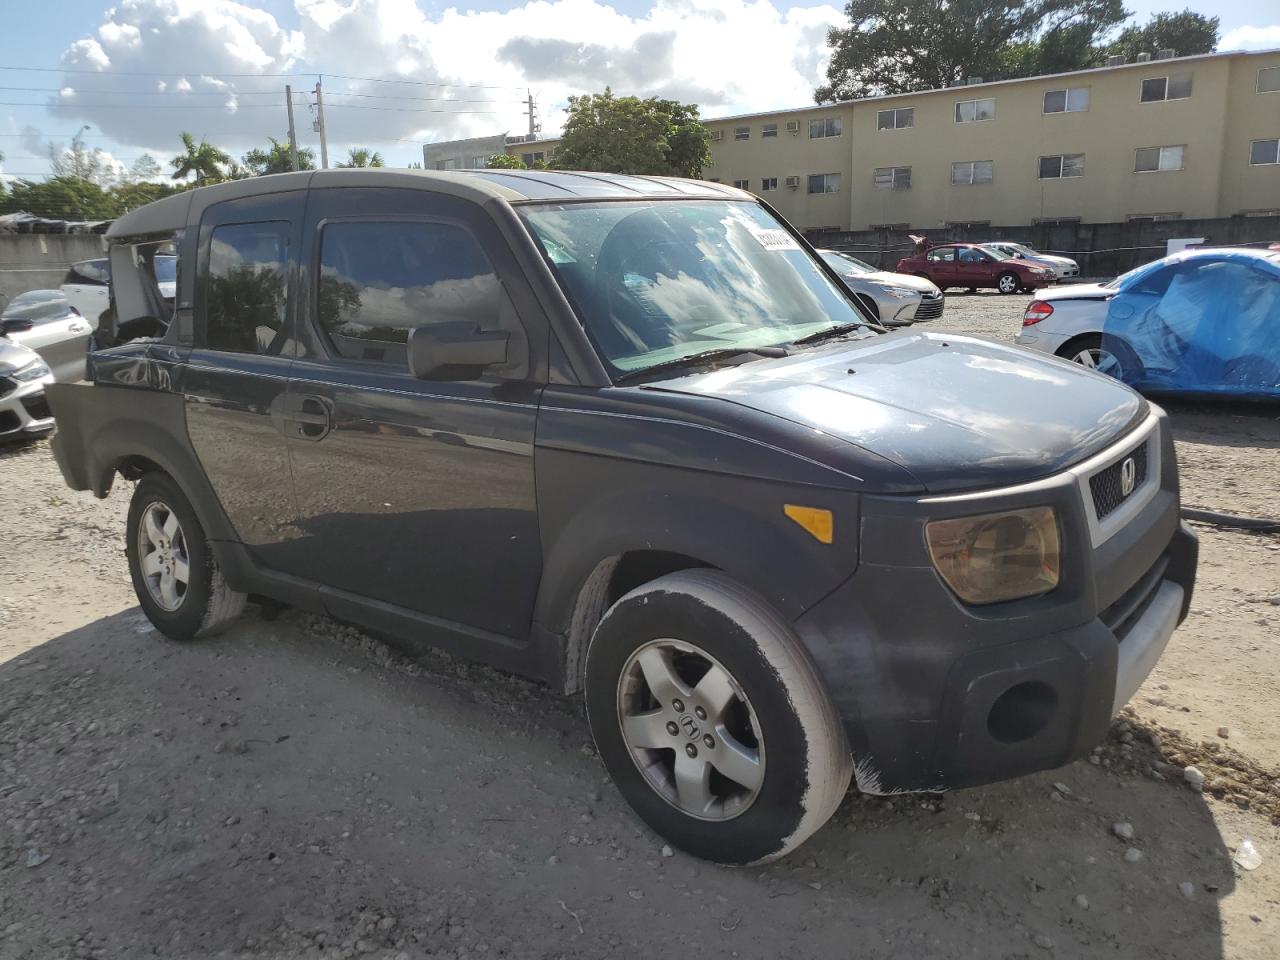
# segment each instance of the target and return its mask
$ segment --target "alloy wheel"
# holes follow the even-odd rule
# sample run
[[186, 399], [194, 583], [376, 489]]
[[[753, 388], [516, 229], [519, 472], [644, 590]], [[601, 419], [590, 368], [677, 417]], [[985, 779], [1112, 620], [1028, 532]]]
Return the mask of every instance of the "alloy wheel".
[[1005, 293], [1015, 293], [1018, 287], [1018, 282], [1016, 278], [1010, 275], [1005, 275], [1000, 277], [998, 283], [1000, 292]]
[[1071, 357], [1072, 361], [1086, 367], [1110, 373], [1116, 369], [1118, 365], [1114, 356], [1107, 351], [1097, 347], [1081, 349]]
[[677, 639], [660, 639], [644, 644], [631, 655], [620, 674], [617, 695], [618, 717], [624, 741], [635, 764], [652, 789], [680, 811], [699, 819], [715, 821], [731, 820], [745, 812], [755, 800], [764, 782], [765, 752], [758, 722], [743, 689], [725, 667], [696, 645]]
[[190, 580], [190, 562], [185, 536], [175, 512], [162, 501], [152, 501], [145, 509], [138, 526], [138, 560], [144, 582], [151, 598], [162, 610], [172, 613], [180, 607], [186, 594]]

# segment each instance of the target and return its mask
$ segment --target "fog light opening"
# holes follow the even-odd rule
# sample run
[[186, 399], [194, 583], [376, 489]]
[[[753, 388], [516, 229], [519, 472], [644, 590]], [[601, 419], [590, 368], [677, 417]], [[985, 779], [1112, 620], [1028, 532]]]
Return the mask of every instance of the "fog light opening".
[[994, 702], [988, 716], [988, 732], [997, 742], [1012, 744], [1027, 740], [1041, 732], [1047, 725], [1057, 706], [1058, 697], [1054, 689], [1045, 683], [1034, 681], [1028, 681], [1009, 688]]

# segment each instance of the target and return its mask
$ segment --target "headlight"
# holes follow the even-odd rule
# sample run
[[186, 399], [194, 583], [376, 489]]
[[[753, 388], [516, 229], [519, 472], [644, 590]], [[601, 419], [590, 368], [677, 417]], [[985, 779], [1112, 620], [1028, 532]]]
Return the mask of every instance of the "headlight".
[[926, 538], [934, 565], [947, 584], [962, 601], [975, 605], [990, 604], [1048, 593], [1058, 585], [1060, 570], [1060, 543], [1055, 511], [1050, 507], [1035, 507], [1005, 512], [929, 522], [926, 526]]
[[920, 291], [911, 288], [894, 286], [881, 286], [880, 291], [892, 297], [903, 299], [919, 296]]
[[10, 375], [15, 380], [26, 382], [39, 379], [50, 374], [50, 369], [44, 361], [38, 358], [31, 361], [24, 366], [19, 368]]

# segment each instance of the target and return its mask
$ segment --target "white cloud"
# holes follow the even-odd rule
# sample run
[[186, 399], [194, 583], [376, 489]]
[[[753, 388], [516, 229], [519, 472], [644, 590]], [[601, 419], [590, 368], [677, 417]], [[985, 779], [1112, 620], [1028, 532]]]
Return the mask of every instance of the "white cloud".
[[1256, 50], [1280, 48], [1280, 24], [1265, 26], [1244, 26], [1231, 30], [1222, 37], [1218, 47], [1221, 51], [1240, 50]]
[[[182, 129], [238, 151], [284, 133], [283, 79], [264, 75], [306, 70], [325, 72], [326, 124], [334, 156], [359, 143], [407, 156], [413, 144], [391, 145], [391, 140], [435, 140], [525, 130], [523, 99], [526, 86], [537, 95], [545, 136], [559, 132], [567, 96], [612, 87], [617, 94], [658, 95], [699, 103], [705, 117], [809, 103], [827, 63], [826, 31], [843, 17], [833, 4], [782, 11], [773, 0], [659, 0], [641, 17], [622, 14], [602, 0], [534, 0], [504, 12], [450, 9], [431, 16], [414, 0], [295, 0], [298, 29], [286, 29], [269, 13], [232, 0], [121, 0], [92, 35], [71, 45], [63, 55], [66, 67], [94, 72], [67, 74], [63, 83], [76, 92], [49, 107], [58, 116], [90, 123], [118, 143], [170, 150]], [[301, 142], [314, 143], [308, 108], [310, 77], [294, 77], [295, 113]], [[150, 83], [120, 72], [172, 73]], [[338, 79], [338, 75], [417, 82], [386, 83]]]

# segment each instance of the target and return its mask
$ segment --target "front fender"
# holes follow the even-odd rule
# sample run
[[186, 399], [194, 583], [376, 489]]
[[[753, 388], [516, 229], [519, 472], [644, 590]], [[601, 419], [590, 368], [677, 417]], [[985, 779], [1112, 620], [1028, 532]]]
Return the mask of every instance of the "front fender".
[[[635, 551], [660, 551], [681, 554], [721, 570], [763, 596], [781, 616], [792, 621], [851, 576], [858, 565], [859, 496], [853, 492], [542, 449], [537, 464], [540, 526], [544, 553], [544, 573], [535, 610], [535, 622], [552, 633], [563, 635], [568, 629], [580, 588], [601, 561]], [[832, 544], [823, 544], [783, 513], [787, 503], [832, 510], [835, 532]]]

